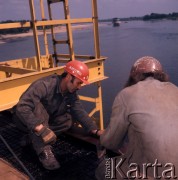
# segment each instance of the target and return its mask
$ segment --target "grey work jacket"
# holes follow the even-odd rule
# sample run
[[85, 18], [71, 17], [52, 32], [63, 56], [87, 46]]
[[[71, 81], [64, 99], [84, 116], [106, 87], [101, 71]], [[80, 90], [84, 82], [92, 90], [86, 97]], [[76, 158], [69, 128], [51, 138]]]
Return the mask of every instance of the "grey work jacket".
[[32, 129], [37, 125], [41, 124], [42, 120], [34, 115], [33, 110], [34, 112], [35, 106], [37, 106], [39, 102], [43, 105], [49, 115], [49, 117], [54, 118], [58, 116], [62, 115], [67, 112], [71, 114], [73, 119], [79, 122], [88, 132], [97, 128], [84, 109], [82, 105], [76, 92], [72, 93], [69, 92], [65, 94], [62, 94], [60, 90], [61, 76], [55, 74], [50, 76], [42, 78], [38, 80], [31, 84], [31, 85], [22, 95], [16, 107], [16, 112], [25, 125], [29, 128], [27, 129]]
[[[101, 144], [109, 149], [115, 150], [121, 147], [125, 139], [128, 139], [128, 145], [126, 153], [127, 161], [127, 166], [131, 165], [131, 163], [135, 163], [139, 165], [142, 172], [143, 163], [151, 163], [153, 166], [157, 158], [157, 163], [161, 163], [162, 167], [162, 172], [170, 167], [166, 166], [166, 163], [172, 163], [176, 169], [176, 174], [178, 177], [178, 88], [170, 82], [161, 82], [152, 78], [147, 78], [147, 80], [141, 81], [134, 85], [126, 88], [121, 91], [116, 97], [113, 104], [111, 117], [109, 126], [106, 129], [103, 135], [101, 135]], [[149, 175], [153, 176], [153, 172]], [[154, 170], [152, 165], [152, 169], [149, 170]]]

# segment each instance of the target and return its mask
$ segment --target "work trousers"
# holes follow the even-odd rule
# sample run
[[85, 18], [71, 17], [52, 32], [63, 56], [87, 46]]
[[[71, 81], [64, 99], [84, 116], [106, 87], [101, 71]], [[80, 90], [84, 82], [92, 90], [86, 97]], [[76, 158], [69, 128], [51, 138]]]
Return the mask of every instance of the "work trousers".
[[[35, 116], [42, 120], [42, 124], [47, 127], [54, 131], [57, 136], [64, 132], [68, 130], [72, 127], [73, 122], [72, 121], [71, 115], [68, 113], [62, 114], [64, 115], [60, 115], [49, 117], [49, 116], [46, 110], [40, 102], [36, 107], [34, 111]], [[28, 130], [28, 128], [24, 125], [23, 121], [24, 122], [18, 114], [18, 113], [15, 112], [13, 116], [14, 122], [15, 120], [16, 125], [20, 130], [24, 132], [24, 136], [26, 136], [28, 135], [32, 143], [32, 145], [38, 156], [41, 153], [46, 145], [44, 143], [41, 137], [36, 135], [33, 130]]]

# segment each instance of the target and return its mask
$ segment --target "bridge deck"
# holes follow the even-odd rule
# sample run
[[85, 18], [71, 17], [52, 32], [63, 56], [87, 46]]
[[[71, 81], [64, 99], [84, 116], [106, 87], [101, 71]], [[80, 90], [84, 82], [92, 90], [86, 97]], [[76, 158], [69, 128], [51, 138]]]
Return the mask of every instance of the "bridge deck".
[[[11, 148], [16, 155], [25, 166], [29, 173], [33, 176], [35, 180], [38, 179], [43, 179], [58, 180], [56, 179], [65, 180], [95, 180], [95, 170], [97, 166], [99, 161], [97, 155], [96, 147], [95, 144], [85, 142], [85, 141], [77, 139], [71, 136], [64, 134], [59, 137], [57, 141], [53, 146], [57, 159], [60, 161], [61, 167], [59, 170], [51, 171], [44, 169], [39, 162], [37, 157], [34, 152], [30, 147], [22, 148], [20, 145], [20, 139], [22, 136], [21, 132], [17, 129], [12, 121], [9, 112], [2, 112], [0, 115], [0, 134], [5, 140]], [[0, 158], [5, 160], [18, 170], [23, 173], [27, 175], [28, 174], [8, 149], [1, 139], [0, 142]]]

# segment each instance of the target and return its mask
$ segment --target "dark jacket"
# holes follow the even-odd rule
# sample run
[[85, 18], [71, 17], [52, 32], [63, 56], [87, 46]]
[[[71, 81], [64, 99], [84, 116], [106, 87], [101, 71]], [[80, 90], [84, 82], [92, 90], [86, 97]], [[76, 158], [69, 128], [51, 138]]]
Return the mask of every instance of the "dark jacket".
[[88, 132], [97, 128], [94, 123], [90, 118], [87, 113], [84, 109], [82, 105], [76, 92], [72, 93], [68, 92], [69, 93], [62, 94], [60, 90], [60, 85], [62, 77], [58, 75], [54, 74], [40, 79], [31, 84], [29, 88], [23, 93], [15, 109], [16, 109], [16, 113], [21, 120], [23, 124], [27, 126], [30, 130], [34, 128], [36, 126], [42, 123], [43, 120], [35, 116], [34, 111], [35, 108], [40, 102], [46, 110], [49, 115], [50, 119], [52, 119], [56, 117], [64, 114], [67, 112], [71, 114], [73, 119], [79, 122]]

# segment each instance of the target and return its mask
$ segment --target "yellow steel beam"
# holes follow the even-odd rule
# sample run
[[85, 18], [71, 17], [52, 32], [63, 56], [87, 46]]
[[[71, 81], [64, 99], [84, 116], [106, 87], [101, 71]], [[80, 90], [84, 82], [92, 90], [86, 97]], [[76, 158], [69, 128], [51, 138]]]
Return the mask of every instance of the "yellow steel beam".
[[[75, 54], [75, 58], [80, 59], [86, 59], [91, 60], [92, 59], [96, 59], [95, 56], [87, 55], [81, 55]], [[67, 58], [71, 57], [67, 54], [57, 54], [57, 57]], [[105, 59], [107, 58], [103, 56], [99, 56], [101, 57], [97, 59]]]
[[4, 23], [0, 24], [0, 29], [6, 29], [17, 28], [30, 27], [31, 27], [31, 23], [29, 22], [23, 22], [25, 23], [19, 22], [15, 22], [17, 23]]
[[85, 62], [89, 69], [90, 76], [90, 80], [92, 83], [96, 81], [95, 80], [97, 81], [97, 79], [103, 80], [101, 79], [105, 78], [103, 79], [107, 78], [104, 76], [104, 65], [103, 61], [105, 60], [102, 59], [96, 59], [92, 60], [88, 60], [86, 61]]
[[53, 20], [39, 21], [35, 21], [35, 25], [38, 26], [43, 26], [56, 25], [65, 24], [72, 23], [70, 24], [81, 23], [89, 23], [93, 22], [93, 19], [91, 18], [82, 18], [78, 19], [71, 19], [57, 20]]
[[100, 129], [104, 129], [103, 118], [103, 114], [102, 99], [102, 94], [101, 85], [101, 81], [97, 81], [96, 84], [97, 82], [98, 90], [98, 96], [97, 98], [93, 98], [84, 96], [79, 95], [81, 96], [79, 96], [81, 100], [95, 103], [95, 108], [93, 108], [91, 112], [89, 114], [90, 117], [94, 115], [95, 113], [99, 111], [100, 116], [99, 121], [99, 123]]
[[[11, 60], [0, 62], [0, 66], [7, 66], [20, 68], [37, 70], [38, 69], [37, 64], [37, 60], [36, 56], [28, 58], [23, 58], [19, 59]], [[40, 60], [42, 65], [42, 68], [50, 68], [54, 67], [52, 56], [53, 55], [41, 56]]]
[[52, 74], [62, 72], [62, 68], [53, 68], [53, 69], [41, 71], [41, 72], [30, 73], [22, 76], [18, 76], [17, 78], [7, 78], [6, 80], [2, 81], [0, 81], [0, 95], [1, 99], [0, 110], [1, 111], [11, 108], [13, 106], [18, 102], [19, 98], [21, 95], [28, 87], [32, 82], [42, 77]]
[[[71, 23], [71, 24], [80, 23], [92, 23], [93, 21], [93, 19], [91, 18], [81, 18], [79, 19], [74, 19], [58, 20], [54, 20], [38, 21], [36, 19], [35, 24], [37, 26], [42, 26], [57, 25]], [[31, 25], [31, 22], [23, 22], [25, 23], [20, 22], [16, 22], [14, 23], [4, 23], [0, 24], [0, 29], [7, 29], [18, 28], [29, 27], [30, 29]]]
[[94, 98], [83, 96], [80, 95], [79, 97], [81, 98], [79, 99], [90, 102], [94, 102], [95, 103], [96, 102], [96, 98]]
[[[50, 68], [50, 69], [37, 72], [30, 73], [13, 77], [2, 79], [0, 79], [0, 98], [1, 96], [0, 111], [2, 111], [10, 108], [13, 106], [18, 102], [19, 98], [21, 95], [28, 87], [32, 82], [42, 77], [50, 75], [55, 73], [60, 74], [63, 72], [64, 72], [64, 66], [60, 66], [62, 67]], [[103, 72], [101, 72], [102, 67], [101, 68], [102, 63], [102, 62], [100, 59], [97, 63], [97, 60], [93, 60], [91, 61], [87, 61], [85, 62], [89, 68], [90, 74], [89, 82], [92, 83], [103, 80], [104, 79], [108, 77], [105, 77]], [[101, 69], [97, 70], [99, 66]]]
[[0, 65], [0, 71], [8, 72], [8, 73], [23, 74], [33, 72], [37, 71], [35, 70], [23, 68], [21, 68], [9, 66]]
[[99, 109], [95, 108], [89, 113], [89, 115], [90, 117], [94, 115]]

